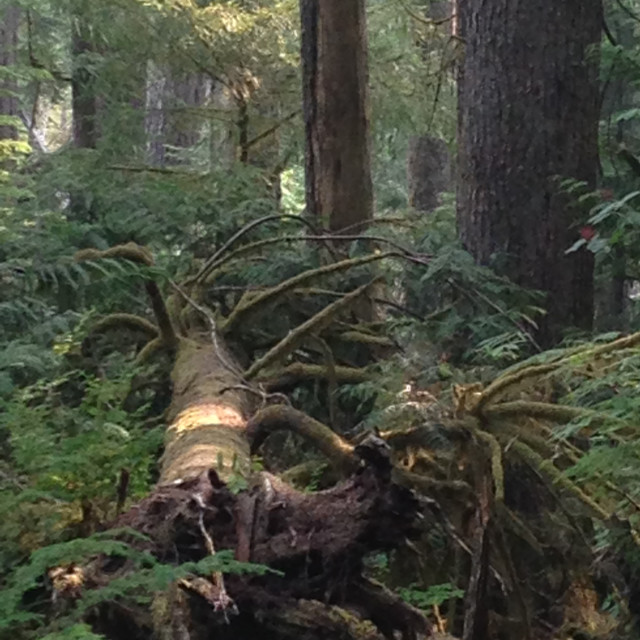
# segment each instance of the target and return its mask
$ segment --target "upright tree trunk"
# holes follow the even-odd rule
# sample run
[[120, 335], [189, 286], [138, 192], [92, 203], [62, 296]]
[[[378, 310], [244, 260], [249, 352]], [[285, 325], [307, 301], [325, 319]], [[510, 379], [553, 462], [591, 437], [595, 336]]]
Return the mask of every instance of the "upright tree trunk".
[[[17, 63], [18, 32], [20, 17], [20, 6], [10, 3], [0, 14], [0, 66], [4, 68], [0, 77], [0, 118], [10, 118], [18, 116], [18, 100], [16, 94], [17, 86], [14, 80], [10, 79], [10, 68]], [[6, 121], [0, 123], [0, 139], [17, 139], [18, 131], [15, 125]]]
[[597, 140], [599, 105], [597, 64], [594, 49], [599, 42], [602, 19], [601, 0], [567, 0], [551, 3], [541, 0], [469, 0], [459, 3], [460, 25], [467, 52], [460, 68], [458, 221], [463, 242], [480, 264], [491, 264], [521, 285], [548, 293], [547, 314], [540, 336], [547, 343], [558, 337], [560, 328], [571, 325], [587, 329], [591, 327], [593, 312], [593, 256], [585, 250], [566, 255], [565, 251], [578, 239], [582, 213], [559, 184], [564, 178], [582, 181], [594, 188], [597, 165]]
[[[203, 74], [192, 72], [181, 73], [162, 68], [149, 60], [147, 67], [145, 128], [147, 141], [147, 158], [151, 165], [158, 166], [169, 164], [184, 164], [188, 162], [186, 153], [176, 157], [177, 152], [196, 146], [206, 134], [205, 117], [197, 111], [203, 108], [211, 99], [211, 80]], [[175, 151], [170, 159], [170, 150]]]
[[441, 203], [441, 194], [451, 189], [451, 163], [449, 151], [445, 142], [441, 138], [426, 135], [412, 137], [409, 142], [407, 169], [409, 204], [417, 210], [426, 213], [434, 211]]
[[88, 66], [88, 56], [96, 50], [93, 45], [89, 26], [82, 15], [77, 14], [73, 17], [72, 32], [72, 49], [73, 63], [72, 86], [73, 136], [74, 144], [77, 148], [92, 149], [96, 147], [98, 138], [97, 125], [97, 98], [95, 88], [95, 79]]
[[164, 98], [166, 82], [166, 75], [151, 59], [147, 64], [145, 106], [145, 128], [147, 161], [150, 165], [160, 167], [164, 166], [165, 159], [164, 132], [165, 125], [164, 108]]
[[306, 202], [308, 212], [316, 216], [335, 233], [345, 229], [355, 233], [365, 227], [373, 212], [369, 130], [366, 21], [364, 0], [300, 0], [302, 32], [303, 88], [306, 135]]

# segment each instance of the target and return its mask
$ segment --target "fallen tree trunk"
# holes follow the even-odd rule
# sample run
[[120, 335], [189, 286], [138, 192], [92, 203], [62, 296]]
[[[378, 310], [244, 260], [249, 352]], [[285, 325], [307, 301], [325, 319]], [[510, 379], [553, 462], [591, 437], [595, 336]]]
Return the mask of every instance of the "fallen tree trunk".
[[[375, 587], [363, 577], [363, 556], [374, 550], [391, 549], [412, 532], [418, 505], [410, 491], [390, 483], [389, 466], [362, 466], [353, 476], [330, 490], [318, 493], [299, 493], [269, 473], [256, 474], [247, 490], [234, 494], [226, 483], [249, 474], [249, 448], [245, 425], [251, 405], [231, 358], [222, 348], [189, 341], [180, 344], [173, 373], [174, 393], [160, 482], [153, 494], [119, 518], [114, 527], [132, 528], [149, 537], [152, 555], [175, 564], [196, 560], [221, 549], [232, 549], [237, 560], [265, 565], [280, 573], [257, 576], [229, 575], [224, 579], [192, 578], [179, 583], [180, 596], [173, 595], [160, 624], [149, 611], [126, 611], [105, 606], [93, 620], [95, 629], [109, 638], [119, 638], [119, 628], [181, 628], [191, 639], [230, 636], [248, 632], [286, 638], [382, 638], [399, 631], [405, 639], [429, 634], [432, 627], [424, 615], [381, 587]], [[211, 625], [223, 625], [211, 636]], [[108, 573], [106, 560], [99, 571]]]
[[209, 469], [215, 469], [221, 479], [227, 480], [234, 474], [246, 478], [250, 470], [250, 459], [249, 446], [244, 433], [246, 423], [251, 411], [251, 401], [246, 390], [242, 390], [241, 371], [230, 353], [220, 345], [201, 343], [192, 339], [182, 339], [178, 347], [172, 374], [173, 394], [168, 416], [168, 426], [160, 479], [161, 485], [198, 476]]
[[[132, 547], [149, 553], [161, 563], [176, 566], [218, 554], [222, 550], [232, 551], [237, 562], [269, 567], [270, 572], [241, 574], [239, 565], [223, 577], [220, 571], [205, 576], [192, 574], [173, 582], [169, 588], [154, 595], [152, 606], [107, 601], [91, 609], [88, 618], [95, 630], [108, 638], [122, 638], [123, 628], [131, 638], [220, 638], [235, 637], [372, 639], [400, 635], [407, 639], [431, 635], [432, 625], [424, 615], [381, 586], [368, 581], [363, 574], [363, 558], [370, 552], [393, 548], [413, 533], [419, 505], [412, 492], [391, 482], [391, 462], [383, 456], [366, 456], [366, 445], [359, 448], [362, 461], [352, 454], [348, 457], [353, 475], [328, 491], [302, 494], [267, 472], [251, 475], [250, 436], [247, 425], [258, 392], [247, 384], [242, 371], [214, 328], [179, 336], [153, 286], [148, 286], [159, 326], [160, 344], [174, 353], [172, 402], [167, 414], [167, 431], [159, 481], [152, 494], [118, 518], [113, 529], [135, 530], [145, 536], [143, 541], [127, 538]], [[86, 586], [104, 586], [134, 569], [105, 556], [93, 564], [85, 581]], [[115, 256], [150, 264], [150, 258], [141, 248], [130, 245], [102, 253], [90, 252], [89, 259]]]

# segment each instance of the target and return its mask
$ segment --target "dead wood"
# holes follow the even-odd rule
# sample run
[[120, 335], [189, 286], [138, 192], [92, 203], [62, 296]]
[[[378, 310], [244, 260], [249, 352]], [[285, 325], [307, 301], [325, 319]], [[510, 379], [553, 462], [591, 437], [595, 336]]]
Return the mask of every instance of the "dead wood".
[[[126, 538], [131, 547], [151, 553], [157, 561], [173, 566], [198, 561], [226, 550], [234, 552], [237, 561], [268, 566], [272, 571], [265, 574], [228, 572], [174, 579], [169, 588], [154, 594], [152, 606], [106, 601], [89, 614], [95, 630], [110, 638], [147, 638], [221, 639], [236, 637], [286, 638], [342, 638], [364, 640], [400, 635], [407, 640], [431, 633], [431, 625], [423, 614], [380, 586], [364, 580], [364, 557], [372, 552], [390, 550], [416, 535], [419, 504], [411, 489], [393, 482], [390, 449], [381, 438], [371, 438], [354, 448], [321, 424], [287, 406], [266, 407], [248, 424], [256, 394], [220, 336], [281, 295], [319, 277], [376, 261], [393, 254], [375, 254], [308, 271], [262, 293], [245, 297], [221, 325], [197, 302], [184, 295], [188, 302], [208, 319], [209, 331], [176, 332], [155, 282], [146, 283], [158, 325], [158, 337], [149, 344], [173, 347], [172, 401], [167, 413], [167, 429], [159, 482], [153, 493], [120, 516], [112, 526], [140, 531], [146, 539]], [[352, 474], [333, 488], [313, 494], [299, 492], [268, 472], [250, 476], [250, 437], [256, 442], [275, 425], [286, 423], [321, 444], [343, 474]], [[127, 562], [106, 557], [96, 559], [87, 570], [86, 589], [108, 585], [111, 580], [135, 571]], [[121, 258], [151, 266], [152, 258], [145, 249], [131, 243], [105, 252], [86, 252], [77, 259]], [[309, 330], [316, 330], [366, 288], [367, 284], [311, 319]], [[348, 368], [328, 367], [335, 379]]]
[[[423, 615], [383, 588], [362, 580], [363, 558], [369, 551], [390, 549], [407, 536], [414, 536], [418, 504], [411, 492], [392, 484], [387, 475], [372, 467], [362, 467], [355, 475], [329, 490], [313, 494], [297, 492], [271, 474], [261, 473], [248, 491], [235, 496], [212, 470], [178, 483], [159, 486], [154, 493], [118, 519], [114, 526], [132, 528], [148, 536], [148, 542], [138, 544], [164, 562], [179, 563], [207, 556], [207, 541], [200, 533], [200, 521], [219, 549], [233, 549], [239, 559], [268, 566], [281, 574], [225, 576], [227, 594], [237, 606], [240, 615], [228, 619], [228, 630], [220, 630], [223, 638], [230, 631], [251, 627], [267, 629], [273, 634], [264, 637], [289, 638], [297, 628], [304, 638], [342, 637], [355, 639], [389, 637], [397, 630], [407, 639], [426, 632], [432, 627]], [[192, 639], [212, 636], [200, 635], [198, 617], [208, 620], [209, 627], [221, 623], [213, 608], [207, 613], [197, 588], [190, 585], [182, 614]], [[99, 571], [108, 574], [110, 561], [105, 558]], [[125, 612], [115, 608], [110, 615], [125, 616]], [[138, 610], [135, 624], [144, 626]], [[122, 623], [126, 627], [134, 624], [130, 618]], [[338, 635], [327, 635], [330, 629]]]

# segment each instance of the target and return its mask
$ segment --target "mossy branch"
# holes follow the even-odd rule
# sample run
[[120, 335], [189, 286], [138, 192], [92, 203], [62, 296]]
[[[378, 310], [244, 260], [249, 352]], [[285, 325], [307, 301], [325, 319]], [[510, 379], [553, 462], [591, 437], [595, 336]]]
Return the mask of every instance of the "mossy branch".
[[520, 518], [517, 514], [502, 503], [496, 503], [496, 511], [503, 526], [516, 536], [523, 539], [536, 553], [539, 557], [543, 558], [545, 553], [542, 546], [530, 529]]
[[484, 413], [483, 408], [498, 396], [509, 388], [518, 384], [528, 378], [545, 375], [556, 370], [560, 365], [560, 361], [538, 365], [533, 365], [499, 377], [486, 388], [480, 395], [474, 407], [474, 413]]
[[147, 343], [141, 350], [136, 357], [135, 361], [137, 365], [141, 365], [145, 364], [159, 351], [165, 347], [164, 342], [159, 338], [155, 338]]
[[584, 408], [540, 402], [528, 401], [512, 401], [489, 406], [481, 412], [486, 419], [497, 419], [523, 416], [560, 423], [564, 423], [583, 418], [587, 418], [594, 424], [601, 424], [608, 421], [617, 419], [609, 415]]
[[228, 334], [255, 311], [295, 288], [306, 284], [318, 278], [331, 274], [337, 273], [387, 258], [396, 254], [391, 252], [368, 255], [360, 258], [348, 259], [327, 265], [316, 269], [308, 270], [265, 291], [243, 296], [243, 297], [220, 327], [221, 333]]
[[256, 376], [258, 372], [266, 368], [273, 363], [284, 358], [289, 354], [306, 338], [313, 333], [319, 333], [331, 323], [339, 313], [349, 306], [353, 301], [362, 295], [379, 280], [377, 278], [347, 294], [341, 299], [327, 306], [318, 313], [296, 328], [258, 360], [245, 372], [244, 377], [248, 381]]
[[491, 469], [495, 493], [495, 498], [497, 502], [504, 502], [504, 473], [502, 449], [497, 439], [491, 434], [482, 430], [476, 430], [475, 434], [479, 439], [483, 441], [489, 446], [490, 452]]
[[170, 316], [159, 288], [155, 282], [150, 280], [145, 285], [146, 291], [150, 298], [155, 317], [158, 323], [161, 338], [166, 347], [173, 348], [178, 344], [178, 337], [174, 329]]
[[502, 375], [486, 388], [481, 395], [476, 406], [476, 411], [479, 412], [490, 402], [509, 388], [530, 378], [546, 375], [566, 365], [571, 364], [577, 359], [586, 360], [593, 360], [612, 353], [640, 345], [640, 332], [601, 345], [595, 346], [591, 344], [582, 346], [569, 350], [552, 362], [535, 365], [527, 365]]
[[159, 333], [158, 327], [148, 320], [140, 316], [134, 314], [120, 313], [114, 313], [106, 316], [97, 321], [91, 328], [91, 334], [99, 334], [114, 330], [127, 329], [133, 331], [139, 331], [146, 335], [149, 339], [153, 339], [157, 337]]
[[132, 262], [148, 266], [153, 266], [154, 262], [151, 252], [146, 248], [132, 242], [116, 246], [105, 250], [100, 250], [92, 248], [84, 249], [77, 252], [74, 257], [77, 262], [105, 259], [125, 259]]
[[[147, 248], [131, 242], [126, 244], [114, 246], [106, 250], [86, 249], [77, 252], [74, 257], [77, 262], [105, 259], [122, 259], [149, 267], [154, 265], [153, 255]], [[165, 346], [173, 348], [177, 345], [178, 339], [161, 293], [156, 283], [152, 280], [147, 280], [145, 287], [150, 299], [153, 311], [157, 321], [160, 336]]]
[[336, 423], [337, 414], [336, 399], [338, 388], [338, 384], [336, 374], [336, 364], [333, 352], [328, 343], [318, 335], [314, 335], [310, 336], [312, 342], [317, 343], [320, 348], [323, 355], [328, 375], [327, 380], [327, 402], [329, 413], [329, 426], [334, 427]]
[[247, 434], [252, 444], [252, 451], [257, 450], [267, 437], [275, 431], [284, 429], [300, 435], [326, 456], [331, 463], [341, 471], [347, 473], [354, 470], [358, 465], [353, 446], [336, 434], [330, 428], [306, 414], [287, 405], [273, 405], [258, 411], [249, 422], [247, 426]]
[[431, 498], [434, 494], [442, 494], [453, 498], [462, 499], [470, 501], [473, 497], [473, 491], [470, 485], [464, 481], [454, 480], [439, 480], [398, 467], [394, 467], [392, 474], [392, 480], [403, 486], [413, 489]]
[[610, 516], [601, 506], [558, 469], [554, 465], [552, 460], [546, 460], [527, 445], [516, 440], [512, 445], [513, 449], [530, 465], [548, 477], [552, 483], [567, 491], [583, 503], [590, 512], [593, 517], [605, 521], [609, 520]]
[[[335, 433], [328, 427], [304, 413], [286, 405], [272, 405], [257, 412], [247, 425], [247, 434], [251, 442], [252, 452], [257, 450], [269, 435], [278, 430], [288, 430], [301, 436], [311, 443], [315, 448], [325, 455], [333, 467], [340, 472], [346, 474], [352, 472], [358, 465], [353, 446]], [[415, 489], [429, 496], [436, 493], [471, 499], [472, 489], [467, 483], [460, 481], [439, 481], [396, 466], [393, 470], [393, 480], [404, 486]]]
[[311, 364], [299, 362], [295, 362], [264, 377], [260, 376], [255, 380], [262, 384], [268, 392], [276, 391], [301, 381], [312, 380], [330, 380], [335, 374], [335, 379], [338, 383], [349, 384], [358, 384], [371, 380], [371, 375], [365, 369], [340, 365], [336, 365], [334, 371], [325, 365]]
[[390, 348], [397, 348], [397, 346], [392, 340], [385, 336], [376, 335], [354, 330], [350, 331], [347, 331], [338, 335], [338, 339], [343, 342]]

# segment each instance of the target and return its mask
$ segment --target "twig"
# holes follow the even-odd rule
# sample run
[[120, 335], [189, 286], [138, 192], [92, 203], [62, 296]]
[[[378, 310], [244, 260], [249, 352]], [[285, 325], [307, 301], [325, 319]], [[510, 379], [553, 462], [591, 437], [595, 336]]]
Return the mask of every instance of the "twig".
[[617, 3], [620, 8], [630, 17], [634, 20], [640, 22], [640, 15], [637, 14], [625, 5], [622, 1], [623, 0], [616, 0]]
[[274, 132], [284, 124], [290, 120], [291, 120], [301, 113], [300, 110], [297, 110], [292, 112], [283, 118], [278, 122], [264, 131], [257, 135], [253, 138], [246, 142], [246, 148], [249, 149], [261, 140], [267, 137]]
[[457, 14], [453, 13], [445, 18], [438, 20], [431, 19], [423, 17], [416, 13], [401, 0], [399, 0], [399, 3], [410, 17], [419, 22], [426, 25], [431, 26], [439, 26], [455, 19], [456, 15]]
[[[525, 330], [521, 327], [517, 321], [510, 317], [508, 313], [501, 307], [479, 291], [474, 288], [473, 293], [517, 328], [525, 337], [530, 344], [535, 348], [538, 353], [542, 352], [542, 349], [535, 339]], [[467, 297], [472, 299], [470, 293], [452, 279], [450, 277], [447, 282]]]
[[237, 232], [207, 260], [199, 272], [185, 283], [187, 286], [199, 281], [208, 274], [213, 264], [239, 239], [255, 228], [270, 221], [288, 219], [297, 221], [305, 225], [311, 229], [314, 234], [316, 230], [312, 223], [301, 216], [288, 214], [273, 215], [265, 216], [249, 223], [242, 228]]

